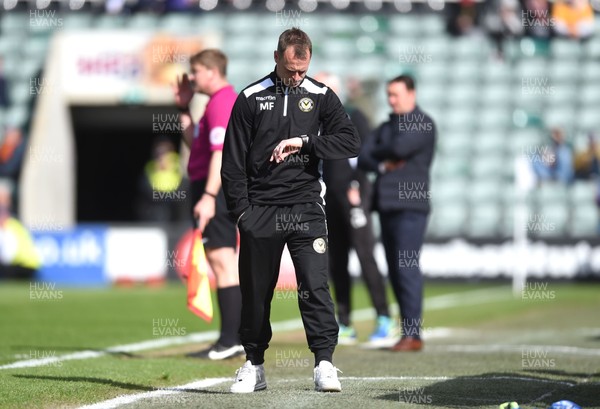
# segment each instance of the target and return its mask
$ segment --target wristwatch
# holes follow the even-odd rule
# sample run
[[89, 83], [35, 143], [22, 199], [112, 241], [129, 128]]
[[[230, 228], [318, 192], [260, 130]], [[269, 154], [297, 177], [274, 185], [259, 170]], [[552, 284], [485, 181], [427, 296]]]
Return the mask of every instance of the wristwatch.
[[302, 140], [302, 142], [303, 146], [304, 146], [308, 144], [309, 139], [308, 135], [300, 135], [300, 137]]

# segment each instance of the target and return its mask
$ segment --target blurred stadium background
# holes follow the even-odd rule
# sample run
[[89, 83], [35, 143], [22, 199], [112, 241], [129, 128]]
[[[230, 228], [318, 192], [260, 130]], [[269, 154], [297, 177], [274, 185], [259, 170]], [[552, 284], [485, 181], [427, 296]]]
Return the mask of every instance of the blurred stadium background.
[[[211, 362], [190, 359], [184, 355], [216, 337], [219, 322], [205, 323], [186, 310], [185, 290], [176, 277], [186, 265], [191, 225], [185, 168], [188, 153], [181, 143], [170, 83], [188, 69], [189, 55], [206, 47], [221, 47], [229, 57], [228, 77], [237, 91], [271, 71], [278, 34], [296, 25], [312, 36], [314, 52], [309, 75], [325, 70], [343, 78], [341, 98], [362, 108], [374, 127], [388, 117], [385, 81], [404, 72], [416, 76], [418, 103], [437, 123], [438, 135], [430, 195], [433, 207], [420, 262], [427, 280], [425, 300], [427, 347], [423, 353], [391, 357], [389, 352], [340, 347], [335, 355], [343, 371], [344, 393], [326, 400], [329, 407], [395, 407], [408, 404], [401, 393], [425, 397], [432, 408], [496, 408], [502, 401], [517, 400], [528, 407], [546, 407], [555, 400], [570, 398], [586, 408], [598, 408], [598, 279], [600, 275], [599, 202], [599, 154], [590, 143], [590, 135], [600, 136], [600, 0], [588, 1], [596, 16], [587, 39], [564, 38], [554, 32], [553, 8], [559, 1], [317, 0], [107, 0], [34, 1], [0, 0], [0, 173], [0, 188], [11, 185], [14, 214], [31, 233], [41, 265], [32, 279], [17, 283], [0, 281], [0, 407], [74, 407], [134, 393], [141, 401], [125, 407], [246, 407], [248, 402], [225, 392], [239, 361]], [[304, 341], [293, 292], [281, 291], [275, 295], [273, 314], [277, 334], [268, 352], [269, 390], [256, 396], [256, 407], [323, 407], [322, 396], [309, 391], [311, 360]], [[531, 170], [550, 151], [550, 130], [559, 127], [564, 132], [575, 165], [586, 164], [571, 181], [536, 182]], [[166, 160], [179, 183], [175, 189], [147, 189], [153, 164], [167, 149]], [[362, 339], [371, 331], [369, 300], [364, 286], [356, 285], [353, 294], [357, 325]], [[294, 289], [292, 261], [284, 257], [279, 288]], [[507, 284], [512, 277], [514, 290], [521, 290], [526, 277], [540, 281], [513, 297]], [[299, 357], [304, 369], [276, 361], [285, 354]], [[198, 95], [193, 104], [193, 115], [200, 116], [206, 99]], [[167, 284], [158, 288], [113, 288], [136, 283]], [[188, 385], [166, 399], [161, 388]], [[387, 271], [381, 246], [376, 248], [381, 271]], [[352, 273], [358, 275], [358, 261], [352, 257]], [[539, 366], [527, 366], [529, 356]], [[146, 391], [155, 398], [141, 400]]]
[[[152, 192], [153, 205], [176, 206], [175, 213], [153, 219], [141, 216], [138, 206], [145, 166], [151, 160], [157, 137], [174, 143], [184, 170], [187, 152], [181, 146], [170, 84], [176, 76], [188, 70], [188, 55], [205, 47], [221, 47], [230, 57], [228, 77], [238, 91], [273, 69], [272, 55], [279, 33], [294, 25], [307, 30], [315, 46], [309, 75], [324, 70], [341, 76], [345, 80], [341, 98], [350, 99], [366, 111], [374, 127], [388, 116], [384, 81], [403, 72], [416, 76], [419, 105], [435, 119], [439, 128], [430, 195], [434, 204], [421, 261], [427, 277], [511, 277], [517, 270], [530, 276], [564, 278], [600, 276], [600, 242], [598, 234], [598, 182], [594, 174], [569, 182], [532, 183], [521, 162], [534, 162], [549, 142], [550, 128], [561, 126], [574, 153], [587, 150], [589, 134], [600, 132], [600, 20], [596, 15], [594, 35], [584, 41], [556, 36], [546, 38], [528, 34], [533, 15], [524, 3], [514, 10], [524, 32], [502, 37], [500, 50], [489, 31], [501, 1], [350, 1], [219, 0], [182, 1], [3, 1], [0, 19], [0, 52], [7, 97], [0, 114], [2, 129], [21, 128], [25, 147], [19, 180], [14, 186], [17, 217], [32, 231], [42, 262], [37, 278], [61, 284], [102, 285], [117, 281], [160, 281], [175, 274], [184, 257], [179, 242], [190, 225], [184, 175], [177, 192]], [[460, 13], [472, 16], [472, 27], [459, 33], [447, 29]], [[204, 99], [198, 97], [195, 112], [199, 116]], [[597, 14], [600, 8], [598, 0], [591, 3]], [[384, 272], [383, 251], [377, 251]]]

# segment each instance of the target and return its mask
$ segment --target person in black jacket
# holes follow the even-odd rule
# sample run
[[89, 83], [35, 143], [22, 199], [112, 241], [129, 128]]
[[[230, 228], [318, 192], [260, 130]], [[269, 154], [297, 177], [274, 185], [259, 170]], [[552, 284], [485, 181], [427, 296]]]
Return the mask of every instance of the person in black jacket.
[[[394, 342], [397, 335], [397, 327], [390, 317], [386, 296], [385, 283], [374, 257], [375, 238], [372, 227], [372, 221], [370, 212], [372, 185], [365, 172], [357, 167], [357, 158], [336, 160], [327, 160], [323, 162], [323, 179], [326, 185], [326, 211], [330, 242], [330, 250], [329, 265], [335, 292], [335, 296], [339, 326], [338, 343], [342, 345], [351, 345], [357, 343], [357, 334], [350, 321], [351, 304], [351, 278], [348, 268], [350, 248], [354, 248], [360, 263], [361, 272], [377, 315], [377, 324], [375, 330], [368, 340], [371, 347], [389, 346], [390, 341]], [[346, 110], [357, 129], [363, 145], [371, 133], [371, 129], [367, 118], [360, 109], [346, 104]], [[337, 93], [339, 88], [339, 78], [334, 75], [324, 72], [316, 75], [316, 79], [326, 84]]]
[[240, 236], [239, 274], [242, 297], [242, 316], [240, 336], [248, 360], [237, 373], [231, 392], [244, 393], [266, 388], [263, 365], [264, 355], [272, 335], [270, 323], [270, 306], [277, 280], [284, 246], [288, 246], [296, 271], [299, 305], [309, 346], [315, 357], [314, 379], [316, 391], [341, 391], [341, 386], [331, 359], [337, 342], [338, 328], [328, 284], [328, 254], [327, 232], [320, 167], [321, 159], [341, 159], [357, 156], [360, 151], [360, 139], [337, 96], [324, 85], [306, 76], [312, 53], [311, 39], [300, 29], [293, 28], [281, 33], [274, 57], [276, 64], [273, 72], [245, 88], [239, 95], [234, 105], [226, 133], [221, 172], [224, 191], [229, 211], [237, 220]]
[[422, 323], [423, 278], [419, 266], [419, 259], [425, 233], [430, 205], [429, 173], [434, 153], [436, 130], [433, 120], [416, 105], [415, 79], [407, 75], [401, 75], [389, 81], [387, 88], [388, 102], [393, 111], [389, 119], [378, 128], [372, 138], [364, 145], [358, 161], [360, 167], [366, 170], [377, 171], [378, 175], [375, 186], [374, 205], [380, 216], [382, 241], [385, 249], [389, 275], [400, 309], [402, 324], [403, 336], [391, 349], [395, 351], [416, 351], [422, 348], [420, 334]]

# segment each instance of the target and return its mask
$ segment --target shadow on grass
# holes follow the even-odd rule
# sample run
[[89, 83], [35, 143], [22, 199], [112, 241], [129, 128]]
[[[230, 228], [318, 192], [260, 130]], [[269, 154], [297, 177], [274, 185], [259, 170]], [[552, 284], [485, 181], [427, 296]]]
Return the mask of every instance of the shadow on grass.
[[83, 382], [101, 384], [127, 390], [150, 392], [150, 391], [163, 390], [174, 390], [184, 392], [206, 394], [230, 394], [227, 392], [203, 389], [174, 389], [167, 387], [163, 387], [159, 388], [148, 386], [131, 383], [115, 381], [115, 380], [101, 378], [76, 376], [72, 377], [49, 376], [39, 375], [11, 375], [14, 377], [19, 378], [41, 380], [46, 381], [77, 382]]
[[[559, 400], [568, 399], [584, 407], [596, 406], [600, 403], [597, 393], [599, 387], [597, 383], [577, 383], [577, 379], [581, 374], [573, 374], [563, 371], [532, 371], [528, 374], [518, 373], [489, 373], [473, 376], [462, 376], [421, 387], [400, 387], [397, 392], [378, 396], [377, 399], [408, 404], [453, 408], [462, 408], [488, 406], [492, 405], [497, 407], [501, 403], [515, 401], [529, 409], [540, 408], [547, 408], [552, 403]], [[555, 379], [550, 375], [559, 376]]]

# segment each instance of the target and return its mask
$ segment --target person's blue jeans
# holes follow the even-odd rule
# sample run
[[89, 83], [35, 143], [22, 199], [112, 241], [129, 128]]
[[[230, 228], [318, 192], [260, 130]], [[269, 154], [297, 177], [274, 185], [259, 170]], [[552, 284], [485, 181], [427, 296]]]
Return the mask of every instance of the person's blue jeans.
[[423, 279], [419, 265], [419, 261], [421, 250], [423, 244], [428, 217], [428, 213], [410, 210], [400, 210], [402, 211], [380, 212], [381, 233], [387, 261], [389, 278], [400, 309], [400, 315], [402, 319], [402, 328], [404, 336], [420, 337], [422, 322]]

